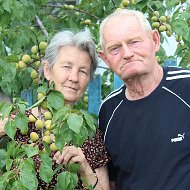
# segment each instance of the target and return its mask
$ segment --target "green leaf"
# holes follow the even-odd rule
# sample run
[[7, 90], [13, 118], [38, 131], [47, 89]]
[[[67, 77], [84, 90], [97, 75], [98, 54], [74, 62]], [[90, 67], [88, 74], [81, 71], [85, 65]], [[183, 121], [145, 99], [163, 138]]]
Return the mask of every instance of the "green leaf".
[[80, 170], [80, 164], [76, 163], [72, 164], [69, 164], [65, 165], [65, 169], [70, 172], [75, 173], [79, 172]]
[[13, 163], [13, 159], [6, 159], [6, 170], [9, 171], [10, 171], [11, 168]]
[[81, 129], [83, 123], [83, 119], [82, 116], [80, 116], [74, 113], [73, 113], [69, 115], [67, 121], [67, 123], [70, 129], [76, 133], [79, 133]]
[[86, 122], [91, 129], [93, 129], [94, 132], [96, 130], [95, 121], [96, 121], [91, 115], [84, 111], [81, 111], [86, 121]]
[[28, 130], [28, 118], [26, 117], [27, 116], [21, 113], [20, 113], [16, 115], [14, 119], [15, 125], [16, 126], [18, 126], [16, 127], [20, 129], [24, 132], [27, 132]]
[[14, 137], [16, 133], [17, 128], [16, 127], [15, 123], [9, 120], [5, 125], [4, 129], [5, 129], [6, 134], [13, 140], [14, 140]]
[[10, 114], [11, 110], [12, 110], [13, 106], [12, 104], [6, 103], [2, 108], [1, 112], [2, 110], [2, 116], [3, 118], [7, 118]]
[[10, 13], [12, 8], [13, 0], [5, 0], [7, 1], [3, 1], [2, 5], [5, 10]]
[[2, 190], [6, 190], [7, 184], [7, 179], [9, 175], [9, 172], [7, 172], [2, 175], [0, 175], [0, 189]]
[[72, 173], [65, 171], [58, 175], [58, 180], [56, 185], [56, 189], [58, 190], [63, 189], [72, 190], [76, 188], [78, 180], [78, 178], [77, 174]]
[[57, 110], [64, 106], [64, 101], [63, 94], [60, 92], [56, 91], [52, 91], [47, 97], [47, 101], [49, 105], [53, 108]]
[[6, 151], [4, 149], [0, 149], [0, 169], [1, 171], [2, 167], [4, 167], [6, 163]]
[[29, 190], [27, 188], [23, 186], [21, 182], [18, 180], [16, 181], [14, 181], [10, 190]]
[[35, 156], [33, 155], [37, 155], [39, 151], [39, 148], [36, 146], [33, 147], [29, 146], [23, 146], [24, 149], [26, 153], [27, 157], [30, 157], [28, 158]]
[[61, 118], [61, 121], [60, 122], [64, 121], [66, 118], [69, 112], [71, 112], [71, 107], [68, 105], [65, 106], [60, 108], [60, 109], [53, 113], [52, 123], [53, 122], [54, 123]]
[[46, 93], [48, 89], [47, 83], [43, 83], [43, 85], [39, 87], [38, 86], [37, 92], [42, 92], [40, 93], [46, 94]]
[[52, 164], [52, 160], [49, 156], [48, 154], [42, 154], [40, 158], [41, 158], [41, 162], [39, 170], [39, 174], [41, 179], [47, 183], [49, 183], [51, 180], [53, 175]]
[[25, 161], [24, 159], [20, 165], [20, 181], [24, 187], [25, 187], [29, 190], [36, 190], [38, 185], [38, 182], [36, 177], [36, 173], [34, 167], [33, 160], [31, 159], [25, 159]]
[[24, 13], [24, 8], [22, 4], [18, 1], [14, 1], [14, 9], [12, 11], [13, 16], [12, 16], [15, 20], [15, 18], [19, 19], [23, 17]]
[[9, 25], [10, 19], [11, 18], [9, 13], [7, 12], [6, 12], [2, 15], [1, 16], [0, 23], [2, 27], [7, 27], [8, 23]]

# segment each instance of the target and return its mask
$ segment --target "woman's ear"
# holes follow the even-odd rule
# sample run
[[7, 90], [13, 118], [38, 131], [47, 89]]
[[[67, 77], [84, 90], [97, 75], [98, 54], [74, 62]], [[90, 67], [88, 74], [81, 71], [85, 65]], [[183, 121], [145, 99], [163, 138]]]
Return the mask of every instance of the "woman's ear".
[[49, 82], [50, 78], [50, 70], [49, 63], [46, 61], [44, 61], [43, 64], [43, 69], [44, 75], [47, 81], [48, 80]]

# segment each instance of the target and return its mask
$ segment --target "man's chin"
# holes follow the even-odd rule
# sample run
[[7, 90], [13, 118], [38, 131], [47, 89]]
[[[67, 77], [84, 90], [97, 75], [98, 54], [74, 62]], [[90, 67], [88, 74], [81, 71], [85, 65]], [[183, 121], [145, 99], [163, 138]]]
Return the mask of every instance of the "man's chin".
[[122, 74], [121, 75], [121, 79], [125, 81], [136, 77], [139, 76], [140, 73], [136, 70], [131, 71], [129, 73], [129, 71]]

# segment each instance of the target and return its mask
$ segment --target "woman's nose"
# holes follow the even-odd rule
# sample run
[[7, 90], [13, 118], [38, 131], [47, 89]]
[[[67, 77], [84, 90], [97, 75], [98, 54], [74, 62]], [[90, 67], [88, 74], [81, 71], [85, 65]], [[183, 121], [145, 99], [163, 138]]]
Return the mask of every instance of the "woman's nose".
[[73, 68], [69, 74], [69, 80], [73, 81], [74, 82], [78, 82], [79, 78], [78, 71], [74, 69]]

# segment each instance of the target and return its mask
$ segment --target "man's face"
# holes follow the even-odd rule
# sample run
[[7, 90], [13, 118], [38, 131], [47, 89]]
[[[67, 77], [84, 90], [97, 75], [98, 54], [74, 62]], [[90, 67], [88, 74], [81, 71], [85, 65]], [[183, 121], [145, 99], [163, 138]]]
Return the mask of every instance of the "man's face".
[[104, 41], [103, 42], [104, 46], [103, 48], [103, 52], [100, 52], [100, 55], [103, 59], [114, 72], [124, 81], [131, 78], [151, 72], [152, 68], [155, 64], [155, 54], [159, 49], [159, 36], [156, 31], [150, 32], [144, 31], [136, 18], [131, 16], [118, 16], [112, 18], [110, 22], [109, 20], [106, 24], [103, 31], [103, 37]]
[[76, 47], [71, 46], [61, 47], [57, 60], [51, 69], [47, 66], [49, 65], [44, 65], [44, 73], [47, 80], [56, 82], [55, 83], [55, 90], [61, 91], [64, 96], [65, 102], [71, 105], [72, 105], [80, 99], [86, 89], [87, 86], [90, 79], [91, 60], [88, 54], [85, 52], [81, 50]]

